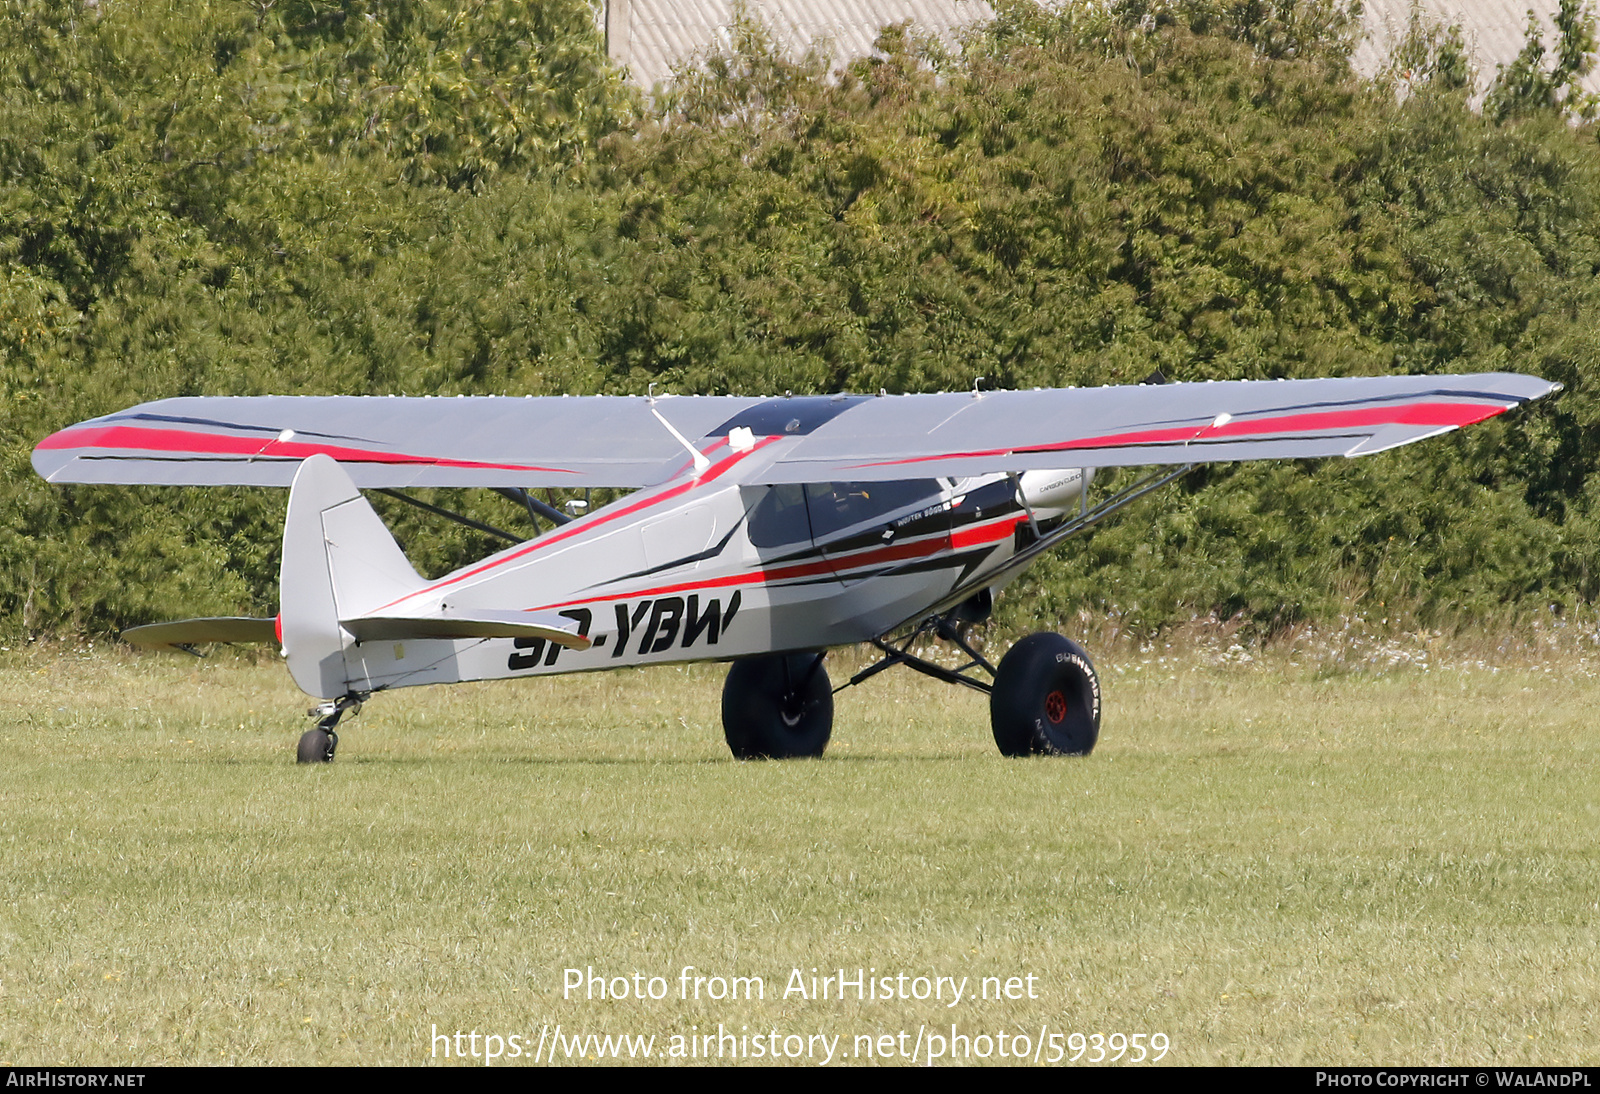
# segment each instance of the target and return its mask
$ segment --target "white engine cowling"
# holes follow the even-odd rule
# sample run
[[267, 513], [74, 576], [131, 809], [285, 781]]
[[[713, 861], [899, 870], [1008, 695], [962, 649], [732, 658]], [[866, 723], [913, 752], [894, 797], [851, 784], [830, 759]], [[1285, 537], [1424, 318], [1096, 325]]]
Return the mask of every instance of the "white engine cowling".
[[1018, 502], [1031, 509], [1037, 518], [1046, 519], [1063, 515], [1079, 506], [1085, 491], [1092, 482], [1094, 475], [1094, 468], [1074, 468], [1055, 470], [1037, 470], [1024, 472], [1019, 479]]

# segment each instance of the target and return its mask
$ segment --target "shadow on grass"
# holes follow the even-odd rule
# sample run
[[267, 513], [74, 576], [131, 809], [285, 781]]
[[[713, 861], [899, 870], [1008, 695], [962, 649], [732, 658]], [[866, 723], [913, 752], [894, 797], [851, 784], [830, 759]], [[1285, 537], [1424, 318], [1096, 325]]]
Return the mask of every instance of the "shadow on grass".
[[[720, 767], [778, 768], [852, 764], [882, 765], [938, 762], [969, 763], [979, 758], [970, 755], [944, 754], [843, 755], [783, 760], [739, 760], [732, 757], [716, 758], [580, 757], [522, 756], [456, 753], [448, 757], [373, 756], [341, 758], [332, 764], [304, 765], [308, 770], [324, 770], [341, 766], [384, 767], [409, 769], [437, 764], [549, 767]], [[1036, 757], [1041, 761], [1074, 761], [1074, 757]]]

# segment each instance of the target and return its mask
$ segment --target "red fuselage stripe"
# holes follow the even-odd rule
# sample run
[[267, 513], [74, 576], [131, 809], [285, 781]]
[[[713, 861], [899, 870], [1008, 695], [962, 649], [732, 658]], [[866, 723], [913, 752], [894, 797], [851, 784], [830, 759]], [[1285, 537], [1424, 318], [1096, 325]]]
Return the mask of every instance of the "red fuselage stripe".
[[697, 487], [720, 477], [740, 461], [779, 438], [765, 437], [758, 440], [754, 448], [746, 452], [736, 452], [713, 464], [702, 474], [612, 512], [596, 514], [594, 518], [577, 525], [560, 529], [454, 575], [443, 579], [375, 610], [374, 614], [414, 599], [434, 594], [454, 584], [480, 575], [533, 553], [677, 497]]
[[976, 525], [954, 531], [950, 537], [952, 549], [960, 550], [985, 543], [997, 542], [1013, 534], [1016, 527], [1027, 518], [1023, 515], [1016, 515], [992, 524], [984, 525]]
[[834, 557], [818, 561], [766, 569], [627, 592], [568, 600], [526, 609], [530, 611], [544, 611], [586, 604], [660, 596], [742, 585], [778, 582], [836, 572], [843, 578], [856, 569], [935, 555], [946, 551], [1001, 541], [1011, 535], [1023, 517], [1013, 516], [990, 524], [968, 528], [954, 534], [897, 545], [870, 549], [854, 555]]

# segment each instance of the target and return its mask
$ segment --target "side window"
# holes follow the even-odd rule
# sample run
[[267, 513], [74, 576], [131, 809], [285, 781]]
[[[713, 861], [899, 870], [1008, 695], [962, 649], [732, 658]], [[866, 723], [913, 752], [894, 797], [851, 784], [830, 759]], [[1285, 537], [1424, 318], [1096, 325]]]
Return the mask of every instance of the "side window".
[[751, 543], [758, 547], [778, 547], [796, 543], [809, 543], [812, 535], [806, 508], [805, 488], [797, 484], [781, 484], [770, 488], [750, 513], [748, 529]]
[[827, 482], [807, 484], [805, 488], [813, 534], [819, 542], [839, 530], [880, 518], [885, 518], [933, 501], [941, 494], [939, 484], [933, 480], [902, 480], [878, 482]]

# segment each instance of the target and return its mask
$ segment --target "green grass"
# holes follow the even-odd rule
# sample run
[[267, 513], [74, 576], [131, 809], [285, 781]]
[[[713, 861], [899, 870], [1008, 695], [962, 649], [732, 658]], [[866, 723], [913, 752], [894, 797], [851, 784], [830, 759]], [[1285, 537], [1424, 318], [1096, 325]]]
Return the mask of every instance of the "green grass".
[[[430, 1029], [530, 1034], [547, 1022], [571, 1032], [676, 1034], [718, 1025], [844, 1036], [910, 1030], [1166, 1033], [1173, 1063], [1568, 1063], [1591, 1059], [1600, 1038], [1600, 812], [1593, 727], [1600, 689], [1585, 655], [1431, 655], [1419, 666], [1376, 671], [1303, 644], [1252, 657], [1214, 645], [1157, 651], [1124, 646], [1101, 660], [1107, 707], [1101, 744], [1089, 760], [1003, 760], [989, 739], [984, 698], [900, 672], [839, 695], [834, 741], [820, 762], [733, 763], [721, 742], [715, 665], [383, 695], [348, 725], [334, 766], [309, 770], [291, 762], [306, 703], [277, 664], [31, 648], [0, 653], [0, 1061], [15, 1063], [419, 1063], [430, 1059]], [[1037, 978], [1039, 998], [961, 1004], [781, 999], [791, 968]], [[677, 977], [681, 967], [766, 978], [763, 1002], [562, 1000], [563, 968]]]

